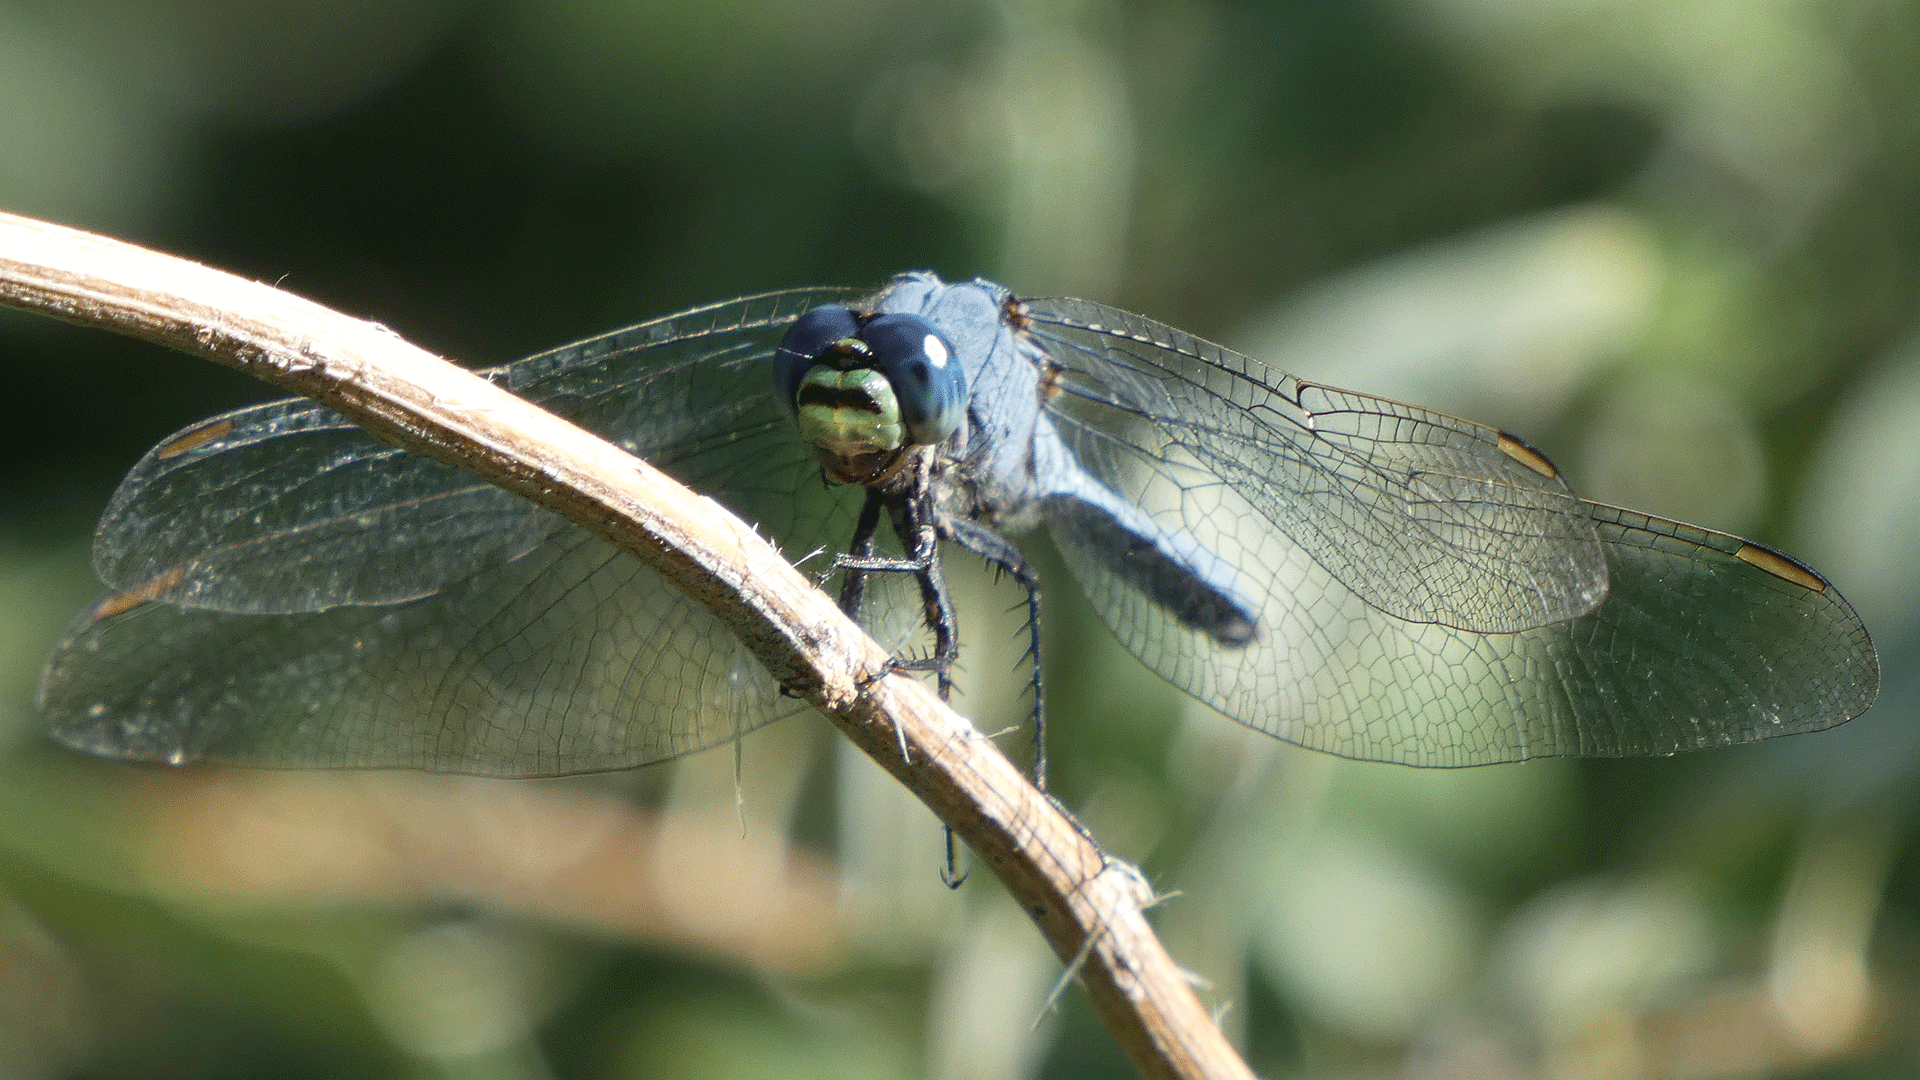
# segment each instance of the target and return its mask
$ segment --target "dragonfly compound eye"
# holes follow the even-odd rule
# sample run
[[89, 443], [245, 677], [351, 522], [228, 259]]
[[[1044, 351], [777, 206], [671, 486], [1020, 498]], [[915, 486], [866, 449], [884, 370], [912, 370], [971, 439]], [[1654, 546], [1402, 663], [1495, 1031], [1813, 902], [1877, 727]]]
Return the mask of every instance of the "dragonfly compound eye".
[[872, 349], [872, 365], [891, 385], [910, 444], [931, 446], [944, 440], [957, 429], [967, 407], [968, 393], [966, 375], [950, 344], [931, 323], [916, 314], [883, 314], [872, 319], [861, 329], [859, 337]]
[[790, 325], [776, 353], [774, 367], [776, 395], [782, 408], [795, 420], [796, 399], [801, 383], [811, 368], [837, 346], [850, 350], [859, 331], [859, 323], [853, 312], [842, 306], [822, 306], [808, 310]]

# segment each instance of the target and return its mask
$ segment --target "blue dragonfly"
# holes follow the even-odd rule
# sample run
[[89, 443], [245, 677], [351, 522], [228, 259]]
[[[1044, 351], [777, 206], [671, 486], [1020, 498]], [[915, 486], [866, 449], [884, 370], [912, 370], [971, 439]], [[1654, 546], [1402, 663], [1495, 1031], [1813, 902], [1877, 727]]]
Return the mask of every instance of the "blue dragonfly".
[[[1023, 299], [985, 279], [950, 284], [921, 271], [875, 290], [800, 289], [732, 299], [580, 341], [485, 372], [513, 391], [612, 440], [724, 504], [795, 557], [832, 551], [842, 605], [903, 660], [946, 683], [959, 641], [941, 570], [942, 544], [968, 549], [1009, 573], [1027, 593], [1037, 696], [1039, 580], [1014, 538], [1044, 527], [1112, 633], [1146, 666], [1219, 713], [1286, 741], [1351, 758], [1459, 767], [1545, 756], [1656, 756], [1827, 728], [1864, 712], [1878, 691], [1878, 659], [1860, 619], [1829, 582], [1800, 562], [1749, 540], [1578, 498], [1548, 459], [1516, 436], [1440, 413], [1300, 380], [1167, 326], [1084, 299]], [[74, 623], [44, 671], [39, 706], [60, 741], [109, 758], [300, 767], [403, 767], [484, 775], [550, 775], [640, 766], [716, 746], [801, 707], [705, 609], [599, 536], [442, 463], [381, 444], [324, 406], [296, 399], [247, 408], [192, 425], [151, 449], [119, 487], [99, 526], [94, 563], [112, 593]]]

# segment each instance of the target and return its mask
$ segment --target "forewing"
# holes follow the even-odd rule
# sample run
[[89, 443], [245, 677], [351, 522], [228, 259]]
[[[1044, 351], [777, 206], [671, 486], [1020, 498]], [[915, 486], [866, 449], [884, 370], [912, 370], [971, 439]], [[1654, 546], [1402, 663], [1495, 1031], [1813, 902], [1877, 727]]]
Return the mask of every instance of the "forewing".
[[[792, 709], [764, 671], [707, 612], [645, 567], [584, 530], [447, 468], [442, 485], [413, 478], [410, 497], [396, 499], [394, 475], [417, 477], [416, 459], [325, 420], [324, 410], [285, 402], [245, 412], [217, 435], [167, 457], [152, 453], [115, 507], [184, 509], [190, 500], [155, 498], [164, 481], [216, 493], [262, 492], [249, 513], [210, 508], [197, 532], [128, 511], [103, 531], [103, 543], [171, 553], [147, 558], [167, 587], [112, 596], [77, 624], [55, 653], [42, 684], [41, 705], [57, 736], [93, 752], [156, 760], [208, 759], [282, 766], [397, 766], [504, 775], [553, 774], [630, 766], [675, 756], [734, 736]], [[768, 358], [786, 323], [824, 296], [808, 290], [719, 304], [544, 353], [493, 373], [517, 391], [628, 447], [743, 516], [796, 558], [846, 545], [862, 492], [827, 485], [772, 399]], [[250, 582], [276, 596], [223, 610], [178, 601], [245, 589], [218, 569], [268, 567]], [[295, 590], [273, 584], [276, 562], [315, 560], [323, 554], [352, 563], [352, 572], [314, 570]], [[896, 639], [912, 605], [891, 602], [897, 586], [881, 582], [869, 626]], [[244, 435], [239, 469], [219, 465], [214, 445]], [[526, 514], [504, 543], [487, 530], [494, 519]], [[450, 538], [480, 536], [479, 557]], [[372, 602], [365, 580], [382, 584]], [[357, 533], [340, 522], [371, 522]], [[210, 582], [188, 593], [195, 574]]]
[[[319, 611], [342, 605], [395, 603], [426, 596], [468, 575], [522, 556], [552, 531], [556, 520], [524, 500], [449, 465], [381, 443], [334, 411], [302, 398], [245, 408], [191, 425], [150, 450], [122, 481], [101, 521], [95, 543], [95, 566], [106, 585], [141, 600], [159, 600], [208, 610], [255, 614]], [[794, 290], [711, 305], [564, 346], [482, 374], [645, 457], [662, 460], [701, 452], [703, 440], [749, 437], [740, 418], [763, 406], [771, 384], [755, 370], [788, 321], [814, 303], [846, 297], [842, 290]]]
[[132, 601], [157, 600], [205, 610], [253, 614], [319, 611], [343, 605], [388, 604], [419, 598], [475, 571], [524, 555], [553, 524], [529, 503], [443, 463], [381, 444], [335, 412], [306, 400], [285, 400], [235, 411], [188, 427], [150, 450], [121, 483], [102, 518], [95, 540], [94, 565], [103, 582]]
[[[1511, 632], [1576, 617], [1592, 609], [1606, 595], [1606, 561], [1581, 505], [1543, 456], [1495, 429], [1399, 403], [1305, 383], [1161, 324], [1086, 301], [1048, 299], [1026, 304], [1031, 329], [1062, 367], [1050, 407], [1082, 465], [1116, 490], [1196, 538], [1280, 532], [1362, 600], [1397, 618], [1476, 632]], [[1223, 483], [1243, 493], [1247, 521], [1226, 522], [1194, 491]]]

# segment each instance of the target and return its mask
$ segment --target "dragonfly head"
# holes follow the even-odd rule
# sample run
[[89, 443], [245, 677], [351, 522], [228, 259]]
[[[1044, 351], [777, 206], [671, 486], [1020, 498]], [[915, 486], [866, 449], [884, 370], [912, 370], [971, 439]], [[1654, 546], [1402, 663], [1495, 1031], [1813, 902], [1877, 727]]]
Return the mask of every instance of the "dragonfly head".
[[832, 478], [867, 485], [882, 483], [896, 472], [910, 450], [942, 443], [958, 428], [967, 404], [967, 377], [950, 343], [929, 321], [915, 314], [896, 313], [862, 316], [845, 307], [823, 306], [806, 312], [790, 326], [776, 354], [774, 376], [779, 400]]

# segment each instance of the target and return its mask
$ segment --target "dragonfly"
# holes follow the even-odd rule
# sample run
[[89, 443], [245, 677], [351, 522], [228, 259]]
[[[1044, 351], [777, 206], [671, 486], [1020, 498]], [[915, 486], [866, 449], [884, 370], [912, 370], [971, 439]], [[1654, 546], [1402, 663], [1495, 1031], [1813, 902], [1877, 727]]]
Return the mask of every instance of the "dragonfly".
[[[1044, 530], [1111, 632], [1150, 670], [1224, 716], [1291, 743], [1350, 758], [1449, 768], [1550, 756], [1658, 756], [1829, 728], [1864, 712], [1878, 691], [1879, 663], [1862, 621], [1825, 577], [1755, 541], [1579, 498], [1545, 455], [1514, 435], [1433, 411], [1302, 380], [1158, 322], [1083, 299], [1024, 299], [985, 278], [953, 283], [916, 271], [874, 290], [798, 289], [736, 298], [631, 326], [485, 371], [486, 377], [612, 441], [723, 504], [793, 556], [833, 551], [842, 605], [910, 668], [933, 671], [944, 691], [959, 645], [939, 559], [953, 545], [983, 556], [1027, 588], [1037, 695], [1039, 579], [1017, 539]], [[47, 663], [38, 700], [53, 736], [78, 749], [112, 758], [288, 767], [403, 767], [469, 774], [537, 776], [637, 767], [721, 744], [802, 707], [707, 610], [602, 537], [443, 463], [382, 444], [322, 405], [291, 399], [238, 410], [186, 428], [148, 451], [122, 483], [101, 520], [93, 557], [109, 594], [74, 623]]]

